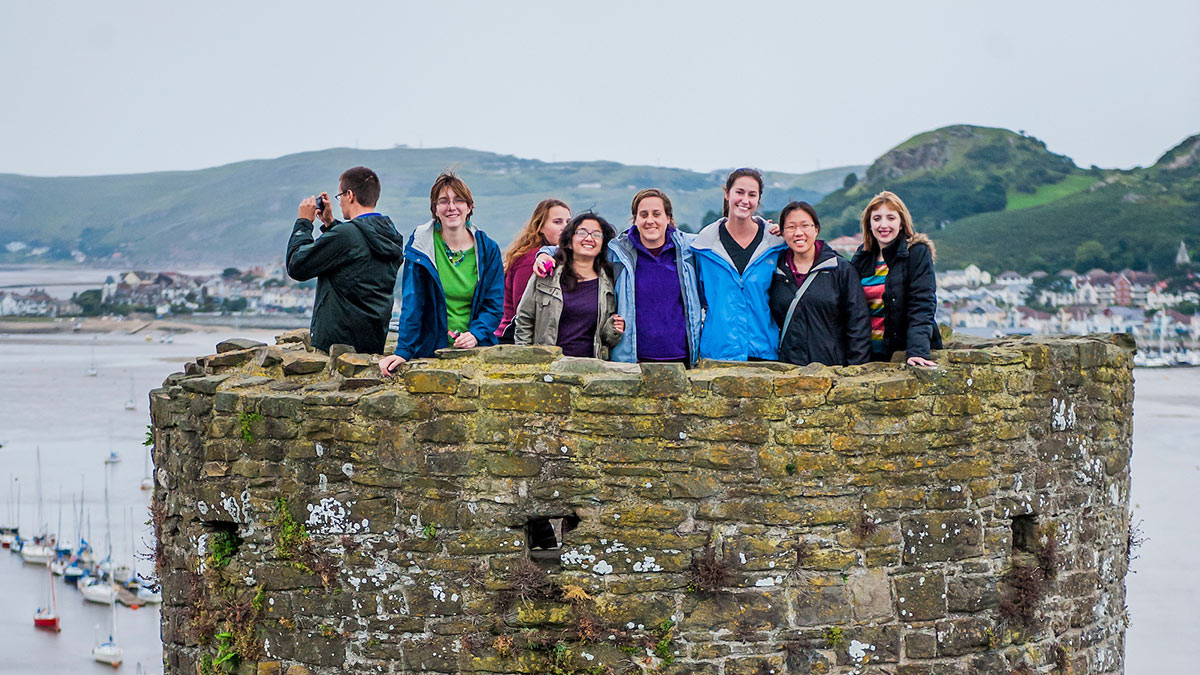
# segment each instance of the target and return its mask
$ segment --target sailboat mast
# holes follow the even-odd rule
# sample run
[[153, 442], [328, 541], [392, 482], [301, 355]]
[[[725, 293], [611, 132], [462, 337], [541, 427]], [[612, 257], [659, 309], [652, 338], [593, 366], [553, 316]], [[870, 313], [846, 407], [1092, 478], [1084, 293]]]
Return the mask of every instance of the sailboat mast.
[[37, 505], [36, 518], [34, 532], [35, 537], [45, 533], [40, 531], [43, 529], [43, 522], [41, 481], [40, 462], [40, 446], [36, 446], [36, 459], [35, 474], [37, 497]]

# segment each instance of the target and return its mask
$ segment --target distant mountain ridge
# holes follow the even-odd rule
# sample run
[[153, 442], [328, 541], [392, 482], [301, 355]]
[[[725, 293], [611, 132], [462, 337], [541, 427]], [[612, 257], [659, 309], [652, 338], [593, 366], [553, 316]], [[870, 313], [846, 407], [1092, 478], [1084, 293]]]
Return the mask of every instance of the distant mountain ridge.
[[[281, 259], [300, 198], [323, 190], [334, 194], [339, 173], [352, 165], [367, 165], [379, 172], [384, 191], [379, 206], [405, 235], [430, 217], [427, 192], [436, 175], [447, 168], [457, 171], [471, 187], [477, 205], [473, 221], [506, 246], [540, 200], [551, 196], [565, 200], [576, 212], [593, 208], [619, 228], [628, 220], [630, 198], [639, 188], [660, 187], [672, 197], [677, 221], [697, 228], [705, 211], [720, 208], [723, 172], [700, 173], [680, 169], [625, 165], [613, 162], [546, 162], [460, 148], [420, 149], [401, 147], [385, 150], [360, 150], [341, 148], [295, 154], [274, 159], [245, 161], [202, 170], [107, 176], [47, 178], [0, 174], [0, 261], [66, 259], [76, 250], [95, 260], [116, 254], [128, 263], [226, 266]], [[791, 199], [817, 200], [840, 185], [846, 172], [862, 171], [864, 167], [842, 167], [805, 174], [766, 172], [765, 208], [778, 208]]]
[[[388, 150], [333, 149], [237, 163], [203, 170], [115, 176], [48, 178], [0, 175], [0, 261], [43, 261], [79, 250], [94, 259], [132, 264], [226, 267], [281, 259], [297, 203], [303, 196], [324, 190], [333, 193], [339, 172], [363, 163], [379, 171], [384, 189], [380, 207], [405, 235], [428, 218], [428, 188], [435, 176], [447, 167], [456, 170], [470, 184], [478, 205], [473, 221], [506, 245], [540, 199], [553, 196], [567, 201], [576, 212], [593, 208], [620, 228], [629, 221], [629, 200], [638, 188], [660, 187], [672, 197], [677, 222], [699, 228], [710, 210], [719, 212], [724, 171], [702, 172], [604, 162], [545, 162], [459, 148], [419, 149], [400, 147]], [[1084, 169], [1032, 136], [999, 128], [955, 125], [916, 135], [888, 151], [869, 166], [841, 167], [805, 174], [767, 171], [762, 212], [777, 212], [788, 200], [801, 199], [817, 204], [825, 239], [857, 231], [861, 211], [874, 194], [885, 189], [898, 193], [908, 205], [919, 228], [937, 243], [940, 268], [960, 268], [972, 262], [992, 272], [1105, 268], [1155, 271], [1171, 268], [1181, 240], [1192, 251], [1200, 250], [1200, 133], [1166, 151], [1152, 167], [1127, 170]]]

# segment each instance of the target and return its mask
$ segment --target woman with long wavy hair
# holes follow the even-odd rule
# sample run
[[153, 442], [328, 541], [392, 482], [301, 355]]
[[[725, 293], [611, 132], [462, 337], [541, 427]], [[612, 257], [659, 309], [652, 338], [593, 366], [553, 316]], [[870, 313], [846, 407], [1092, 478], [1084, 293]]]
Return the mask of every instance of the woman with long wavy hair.
[[534, 261], [540, 248], [544, 246], [556, 246], [562, 232], [571, 219], [571, 212], [567, 204], [561, 200], [550, 198], [539, 202], [525, 226], [505, 251], [503, 261], [505, 271], [504, 286], [503, 316], [496, 333], [501, 343], [512, 343], [512, 332], [509, 328], [515, 315], [517, 306], [533, 272]]
[[915, 231], [911, 214], [902, 200], [892, 192], [884, 191], [876, 195], [862, 212], [861, 227], [863, 242], [849, 263], [858, 271], [869, 308], [872, 333], [872, 361], [890, 361], [894, 352], [904, 350], [907, 365], [929, 368], [937, 365], [931, 358], [931, 350], [942, 348], [941, 336], [934, 319], [936, 310], [935, 255], [933, 244], [926, 236]]

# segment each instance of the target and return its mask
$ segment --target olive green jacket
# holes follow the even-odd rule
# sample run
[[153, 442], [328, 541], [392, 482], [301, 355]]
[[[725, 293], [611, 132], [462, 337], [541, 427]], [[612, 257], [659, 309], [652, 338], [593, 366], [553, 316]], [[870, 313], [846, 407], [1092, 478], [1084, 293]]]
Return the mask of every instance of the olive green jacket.
[[[563, 307], [563, 297], [560, 282], [563, 266], [559, 265], [549, 277], [543, 278], [532, 275], [519, 302], [514, 319], [515, 329], [514, 344], [556, 345], [558, 335], [559, 321]], [[623, 334], [615, 329], [616, 302], [613, 281], [609, 274], [603, 272], [599, 275], [597, 328], [593, 341], [593, 353], [598, 359], [609, 360], [609, 350], [619, 342]]]

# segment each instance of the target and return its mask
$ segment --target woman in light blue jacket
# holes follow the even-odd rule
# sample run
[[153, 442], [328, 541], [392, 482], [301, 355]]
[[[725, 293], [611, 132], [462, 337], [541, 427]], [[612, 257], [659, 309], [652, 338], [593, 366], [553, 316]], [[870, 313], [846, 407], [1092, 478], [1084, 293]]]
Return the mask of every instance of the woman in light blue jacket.
[[[671, 203], [666, 194], [659, 189], [645, 189], [636, 194], [631, 205], [633, 225], [610, 242], [608, 257], [613, 266], [619, 315], [625, 318], [626, 326], [624, 336], [611, 352], [612, 361], [635, 362], [681, 362], [692, 366], [700, 355], [701, 306], [694, 259], [690, 242], [692, 236], [679, 231], [675, 226]], [[550, 258], [539, 255], [536, 274], [545, 276], [544, 265]], [[552, 253], [553, 249], [546, 247], [541, 251]]]
[[724, 217], [706, 226], [694, 239], [691, 246], [700, 283], [705, 316], [699, 346], [699, 357], [735, 361], [758, 360], [776, 360], [779, 330], [769, 310], [768, 293], [779, 252], [786, 248], [785, 240], [769, 231], [767, 222], [755, 215], [763, 190], [762, 174], [755, 169], [741, 168], [728, 175], [724, 190]]

